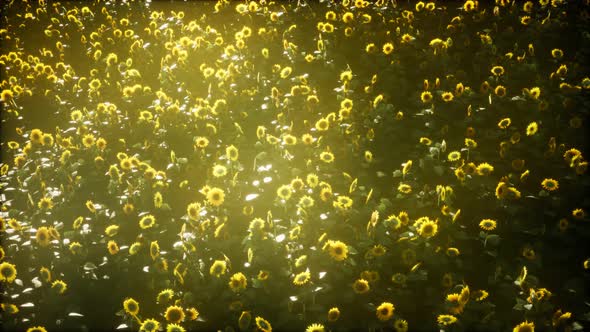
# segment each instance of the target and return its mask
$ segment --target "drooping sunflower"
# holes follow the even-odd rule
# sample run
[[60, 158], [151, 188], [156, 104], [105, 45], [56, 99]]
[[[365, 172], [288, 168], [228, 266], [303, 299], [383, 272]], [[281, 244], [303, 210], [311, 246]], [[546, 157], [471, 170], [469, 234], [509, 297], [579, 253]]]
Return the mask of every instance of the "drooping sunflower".
[[135, 300], [132, 298], [128, 298], [124, 300], [123, 305], [125, 312], [131, 315], [137, 315], [139, 311], [139, 303]]
[[393, 304], [388, 302], [384, 302], [379, 306], [377, 307], [376, 312], [377, 318], [382, 321], [386, 321], [390, 319], [393, 315], [395, 308]]
[[2, 262], [0, 265], [0, 281], [5, 281], [9, 283], [11, 283], [16, 279], [17, 271], [15, 265], [7, 262]]
[[216, 206], [220, 206], [224, 201], [224, 199], [225, 195], [223, 190], [219, 188], [215, 187], [212, 187], [207, 193], [207, 200], [211, 205]]
[[170, 306], [166, 309], [165, 316], [166, 320], [170, 323], [174, 323], [175, 324], [180, 322], [184, 320], [185, 316], [183, 308], [179, 306], [173, 305], [174, 306]]

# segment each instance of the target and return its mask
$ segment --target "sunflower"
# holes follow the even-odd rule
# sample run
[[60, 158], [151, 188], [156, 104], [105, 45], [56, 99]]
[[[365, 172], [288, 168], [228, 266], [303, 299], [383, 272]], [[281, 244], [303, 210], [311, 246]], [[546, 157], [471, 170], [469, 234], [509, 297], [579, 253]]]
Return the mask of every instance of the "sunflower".
[[283, 143], [286, 145], [294, 145], [297, 143], [297, 139], [295, 136], [288, 134], [287, 134], [283, 136]]
[[160, 324], [157, 320], [153, 319], [146, 319], [141, 323], [140, 327], [140, 331], [143, 332], [155, 332], [159, 330]]
[[546, 190], [549, 191], [554, 191], [558, 189], [559, 188], [559, 184], [558, 181], [550, 178], [545, 178], [541, 183], [542, 187]]
[[429, 220], [420, 224], [420, 226], [418, 230], [419, 235], [426, 238], [430, 238], [437, 234], [438, 228], [438, 226], [436, 222]]
[[284, 200], [288, 200], [291, 196], [292, 190], [292, 188], [290, 184], [286, 184], [288, 185], [283, 185], [278, 188], [277, 191], [277, 196], [282, 199]]
[[496, 76], [500, 76], [504, 74], [504, 68], [501, 66], [495, 66], [491, 68], [491, 73]]
[[364, 279], [357, 279], [353, 284], [352, 286], [355, 293], [359, 294], [363, 294], [367, 293], [370, 289], [370, 287], [368, 281]]
[[0, 281], [8, 281], [6, 282], [11, 283], [16, 279], [17, 271], [15, 265], [12, 264], [7, 262], [2, 262], [0, 265]]
[[394, 311], [395, 308], [393, 304], [388, 302], [383, 302], [378, 308], [377, 306], [376, 312], [377, 318], [382, 321], [386, 321], [390, 319], [393, 315]]
[[107, 245], [108, 250], [111, 255], [114, 255], [118, 253], [119, 252], [119, 248], [117, 244], [114, 240], [110, 240]]
[[40, 144], [42, 143], [42, 139], [43, 133], [41, 130], [37, 129], [33, 129], [30, 134], [29, 137], [29, 138], [33, 143]]
[[190, 203], [187, 207], [187, 214], [191, 220], [198, 220], [200, 213], [201, 209], [201, 205], [199, 203], [193, 202], [195, 203]]
[[412, 192], [412, 187], [409, 185], [404, 183], [400, 183], [397, 188], [398, 192], [405, 194], [408, 194]]
[[162, 304], [169, 303], [167, 302], [171, 301], [174, 295], [174, 291], [170, 289], [164, 289], [158, 293], [156, 300], [157, 300], [157, 303]]
[[461, 153], [458, 151], [453, 151], [448, 154], [447, 159], [452, 162], [457, 161], [461, 158]]
[[333, 322], [334, 322], [338, 320], [340, 316], [340, 312], [338, 308], [336, 307], [332, 307], [328, 312], [328, 318], [327, 316], [328, 321]]
[[391, 54], [394, 48], [393, 44], [391, 43], [385, 43], [382, 48], [383, 53], [387, 55]]
[[348, 248], [346, 244], [340, 241], [329, 241], [329, 253], [332, 258], [337, 261], [341, 261], [347, 258]]
[[45, 267], [41, 267], [39, 271], [41, 278], [44, 282], [50, 282], [51, 280], [52, 279], [50, 270]]
[[95, 145], [95, 136], [92, 134], [88, 134], [84, 135], [82, 142], [85, 147], [88, 148], [93, 147], [91, 146]]
[[304, 285], [308, 283], [311, 277], [309, 270], [304, 272], [299, 273], [294, 277], [293, 282], [293, 284], [299, 286], [300, 286]]
[[527, 126], [526, 131], [526, 135], [528, 136], [532, 136], [536, 134], [538, 130], [538, 125], [536, 122], [532, 122]]
[[454, 98], [454, 96], [452, 92], [443, 92], [441, 96], [443, 100], [443, 101], [448, 102], [452, 101]]
[[407, 280], [407, 276], [405, 274], [399, 273], [394, 273], [396, 274], [392, 275], [391, 280], [393, 283], [399, 286], [401, 286], [405, 284]]
[[213, 176], [217, 178], [225, 176], [227, 173], [227, 169], [225, 166], [221, 165], [214, 165], [213, 168], [212, 172]]
[[299, 205], [303, 208], [309, 208], [313, 207], [314, 203], [314, 199], [306, 195], [305, 195], [301, 197], [299, 201]]
[[155, 217], [152, 215], [145, 215], [147, 216], [142, 217], [139, 222], [139, 227], [140, 225], [141, 229], [147, 229], [153, 227], [155, 223]]
[[226, 273], [227, 264], [226, 261], [220, 260], [216, 260], [212, 265], [210, 268], [210, 274], [214, 276], [219, 277], [222, 275]]
[[186, 313], [188, 321], [189, 320], [195, 320], [198, 318], [199, 314], [199, 312], [195, 309], [197, 308], [192, 307], [187, 309], [186, 308]]
[[52, 283], [51, 288], [53, 289], [59, 294], [64, 294], [67, 289], [67, 285], [64, 281], [60, 280], [56, 280]]
[[139, 305], [137, 301], [132, 298], [128, 298], [124, 300], [123, 305], [125, 312], [129, 314], [134, 316], [138, 314], [139, 310]]
[[154, 207], [158, 209], [162, 207], [163, 202], [163, 198], [161, 193], [160, 192], [156, 192], [154, 195], [154, 200], [153, 198], [154, 203]]
[[513, 332], [534, 332], [534, 331], [535, 326], [533, 322], [524, 321], [526, 322], [523, 322], [513, 328]]
[[208, 146], [209, 142], [209, 140], [205, 137], [197, 137], [195, 140], [194, 147], [202, 149]]
[[36, 236], [36, 240], [39, 245], [43, 247], [47, 247], [50, 243], [51, 239], [50, 240], [49, 232], [47, 227], [40, 227], [37, 229]]
[[325, 151], [320, 153], [320, 160], [326, 163], [332, 163], [334, 160], [334, 156], [331, 152]]
[[207, 200], [211, 205], [216, 206], [220, 206], [224, 201], [224, 196], [225, 198], [224, 191], [221, 189], [216, 187], [212, 187], [207, 193]]
[[305, 332], [324, 332], [325, 330], [323, 325], [318, 323], [315, 323], [310, 325], [306, 328]]
[[301, 138], [303, 143], [306, 145], [310, 145], [314, 142], [314, 138], [311, 134], [305, 133], [307, 134], [303, 134]]
[[166, 320], [171, 323], [178, 323], [184, 320], [185, 316], [184, 312], [182, 307], [174, 305], [175, 306], [170, 306], [166, 309], [165, 316]]
[[118, 233], [119, 227], [118, 225], [108, 225], [105, 230], [105, 234], [110, 237], [112, 237], [116, 235]]
[[433, 97], [431, 92], [427, 91], [423, 91], [425, 92], [422, 92], [420, 97], [422, 102], [424, 103], [428, 103], [431, 102]]
[[132, 255], [133, 255], [137, 254], [137, 253], [141, 247], [142, 246], [140, 242], [135, 242], [130, 246], [129, 250], [129, 254]]
[[38, 203], [38, 207], [41, 209], [45, 210], [49, 210], [53, 208], [53, 203], [50, 197], [42, 197]]
[[432, 140], [426, 137], [421, 137], [419, 140], [420, 144], [427, 145], [425, 146], [430, 146], [432, 144]]
[[26, 332], [47, 332], [46, 328], [42, 326], [37, 326], [35, 327], [31, 327], [26, 330]]
[[232, 291], [237, 292], [238, 292], [246, 288], [247, 284], [247, 280], [244, 274], [240, 272], [236, 273], [230, 278], [229, 285]]
[[341, 196], [338, 196], [336, 201], [335, 204], [338, 207], [344, 210], [347, 210], [351, 208], [353, 204], [353, 200], [349, 197], [344, 195], [339, 195]]
[[134, 212], [135, 208], [133, 204], [129, 203], [126, 203], [123, 207], [123, 211], [126, 215], [130, 215]]
[[445, 326], [450, 325], [456, 322], [457, 320], [457, 318], [455, 316], [451, 315], [439, 315], [437, 318], [437, 322], [441, 325]]
[[583, 219], [585, 216], [585, 211], [583, 209], [579, 208], [572, 210], [572, 216], [576, 219]]
[[370, 249], [371, 256], [378, 257], [382, 256], [386, 253], [386, 249], [383, 245], [379, 244], [374, 246]]
[[504, 86], [500, 85], [498, 85], [494, 90], [495, 95], [501, 98], [505, 96], [506, 94], [506, 88]]
[[484, 163], [480, 163], [476, 168], [477, 174], [481, 176], [488, 175], [492, 172], [493, 172], [494, 168], [493, 166], [485, 162]]
[[251, 319], [252, 317], [250, 312], [248, 311], [242, 311], [242, 312], [238, 320], [238, 325], [240, 330], [243, 331], [249, 330], [250, 325], [251, 323]]
[[169, 323], [166, 328], [166, 332], [184, 332], [186, 331], [185, 328], [180, 325], [172, 323]]
[[272, 331], [272, 327], [270, 323], [262, 317], [258, 316], [255, 320], [257, 327], [263, 332], [270, 332]]
[[315, 124], [315, 128], [319, 131], [325, 131], [329, 129], [329, 121], [325, 118], [320, 118]]
[[486, 231], [491, 231], [495, 229], [497, 224], [496, 221], [495, 221], [491, 219], [483, 219], [479, 224], [480, 228], [481, 228]]

